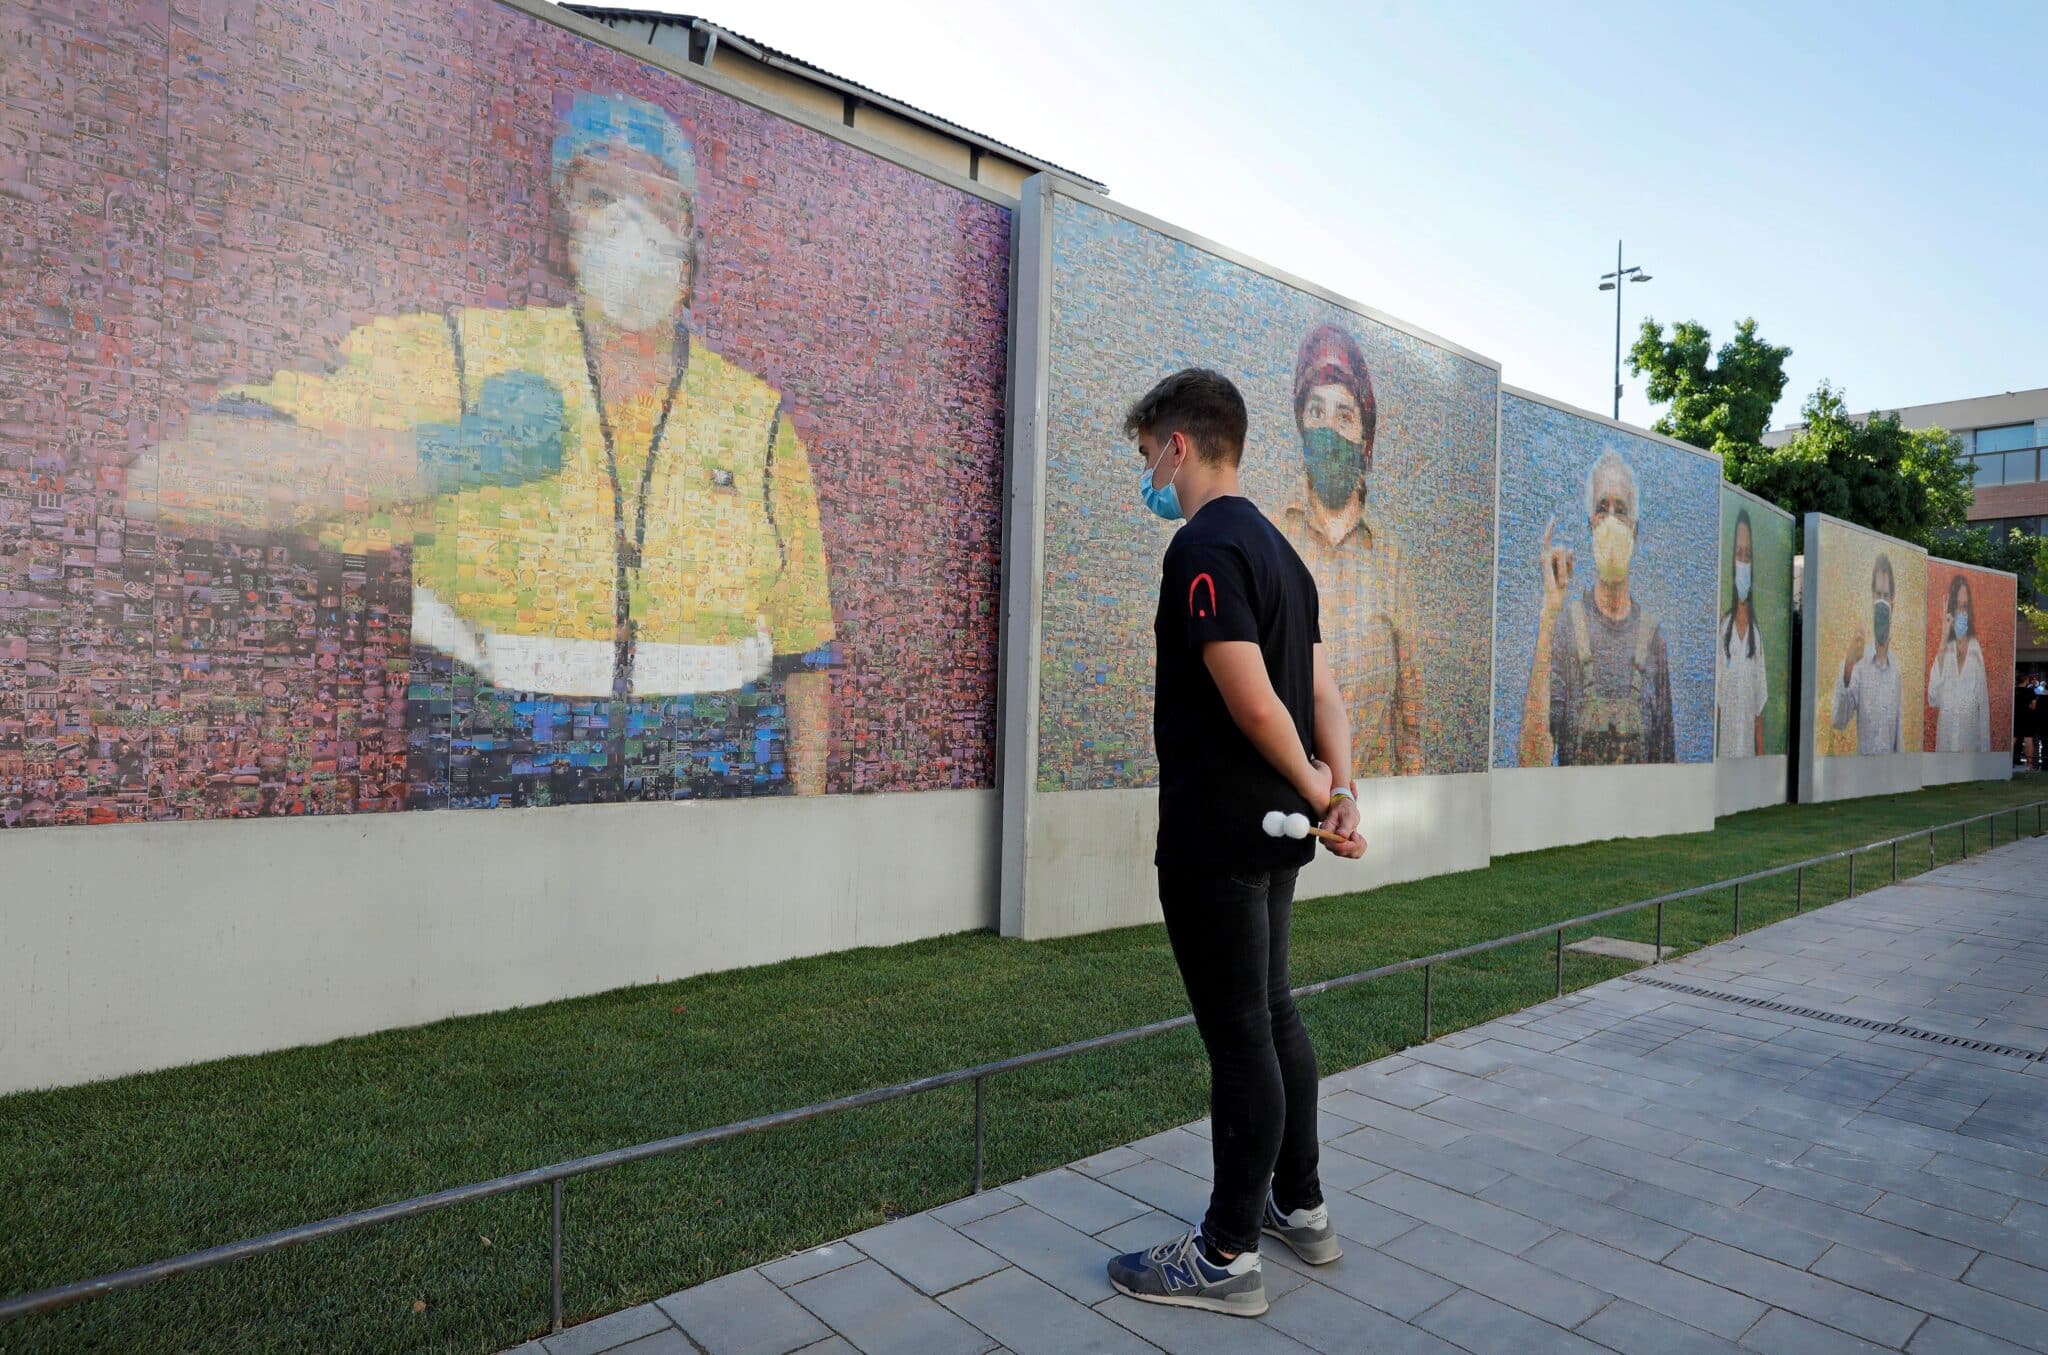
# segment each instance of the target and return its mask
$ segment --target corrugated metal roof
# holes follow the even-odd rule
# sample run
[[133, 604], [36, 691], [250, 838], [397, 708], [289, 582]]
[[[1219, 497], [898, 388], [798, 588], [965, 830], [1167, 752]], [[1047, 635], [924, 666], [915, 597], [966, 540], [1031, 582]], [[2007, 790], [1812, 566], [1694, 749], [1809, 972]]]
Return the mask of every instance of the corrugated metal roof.
[[999, 154], [1027, 168], [1050, 171], [1086, 187], [1107, 193], [1106, 185], [1010, 145], [838, 75], [804, 59], [769, 46], [702, 17], [628, 8], [566, 3], [563, 8], [599, 22], [622, 20], [648, 23], [653, 28], [675, 26], [695, 33], [716, 34], [722, 43], [733, 43], [748, 55], [758, 55], [774, 65], [792, 68], [822, 83], [849, 92], [868, 103]]

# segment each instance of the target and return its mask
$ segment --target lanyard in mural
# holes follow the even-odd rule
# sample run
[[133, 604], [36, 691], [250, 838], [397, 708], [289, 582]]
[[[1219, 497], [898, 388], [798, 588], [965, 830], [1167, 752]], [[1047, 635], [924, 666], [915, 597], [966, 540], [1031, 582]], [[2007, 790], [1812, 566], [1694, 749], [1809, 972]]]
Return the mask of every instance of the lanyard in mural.
[[[688, 369], [690, 352], [688, 332], [679, 325], [674, 334], [675, 368], [653, 427], [635, 499], [633, 530], [629, 541], [625, 524], [624, 501], [618, 474], [614, 432], [601, 389], [595, 356], [580, 306], [574, 310], [589, 383], [604, 448], [614, 522], [615, 566], [615, 648], [613, 688], [614, 701], [622, 703], [630, 696], [635, 630], [631, 609], [629, 572], [641, 568], [646, 528], [647, 496], [674, 402]], [[623, 738], [624, 709], [614, 714], [614, 742]]]

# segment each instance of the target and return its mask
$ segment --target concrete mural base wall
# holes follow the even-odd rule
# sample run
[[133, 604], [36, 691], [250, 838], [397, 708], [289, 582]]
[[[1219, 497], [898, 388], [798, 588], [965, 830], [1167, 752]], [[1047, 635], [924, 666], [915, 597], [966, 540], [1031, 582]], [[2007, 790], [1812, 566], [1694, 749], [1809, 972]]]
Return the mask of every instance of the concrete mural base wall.
[[1926, 755], [1919, 753], [1900, 753], [1885, 755], [1821, 757], [1812, 759], [1802, 778], [1800, 801], [1806, 803], [1818, 803], [1877, 795], [1896, 794], [1920, 789], [1923, 784], [1922, 763]]
[[1921, 753], [1921, 784], [1925, 787], [1969, 781], [2010, 780], [2014, 771], [2012, 754], [2008, 749], [1980, 753]]
[[1496, 769], [1490, 774], [1492, 850], [1495, 856], [1607, 839], [1711, 831], [1717, 806], [1717, 778], [1713, 764], [1608, 767], [1549, 767]]
[[[1153, 788], [1061, 792], [1036, 796], [1032, 805], [1030, 891], [1014, 918], [1005, 917], [1004, 934], [1033, 940], [1160, 922], [1154, 862], [1158, 796]], [[1368, 842], [1367, 856], [1353, 863], [1320, 852], [1299, 878], [1297, 899], [1326, 897], [1454, 871], [1483, 868], [1489, 861], [1487, 825], [1490, 811], [1485, 774], [1408, 777], [1358, 783], [1362, 831]]]
[[[0, 1093], [74, 1083], [201, 1060], [247, 1054], [788, 958], [994, 927], [999, 834], [993, 790], [716, 803], [627, 805], [37, 830], [0, 836]], [[914, 845], [917, 869], [905, 870], [906, 845]]]
[[1789, 759], [1786, 754], [1726, 759], [1716, 763], [1717, 793], [1717, 817], [1788, 802]]

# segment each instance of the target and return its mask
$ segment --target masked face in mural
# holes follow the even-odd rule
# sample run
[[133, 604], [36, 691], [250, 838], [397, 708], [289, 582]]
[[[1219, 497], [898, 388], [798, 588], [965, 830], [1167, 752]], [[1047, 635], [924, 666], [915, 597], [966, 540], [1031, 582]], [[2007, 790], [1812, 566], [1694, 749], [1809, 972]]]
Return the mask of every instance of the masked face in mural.
[[585, 302], [607, 321], [625, 330], [642, 331], [676, 320], [690, 304], [693, 251], [690, 199], [654, 157], [632, 150], [605, 157], [580, 158], [565, 184], [563, 205], [567, 214], [569, 262], [579, 290]]
[[1303, 403], [1299, 422], [1306, 470], [1311, 489], [1326, 508], [1340, 509], [1355, 496], [1364, 497], [1371, 466], [1371, 447], [1365, 440], [1362, 415], [1356, 394], [1346, 385], [1331, 383], [1312, 387]]
[[1893, 600], [1895, 589], [1894, 579], [1888, 563], [1883, 563], [1880, 568], [1873, 571], [1873, 590], [1872, 635], [1875, 645], [1882, 647], [1888, 646], [1891, 629]]
[[1636, 537], [1634, 508], [1623, 486], [1611, 479], [1596, 488], [1594, 510], [1590, 525], [1597, 574], [1600, 582], [1612, 585], [1627, 582]]
[[1733, 581], [1736, 598], [1745, 602], [1750, 599], [1753, 587], [1753, 551], [1752, 530], [1747, 522], [1739, 522], [1735, 530], [1733, 553]]

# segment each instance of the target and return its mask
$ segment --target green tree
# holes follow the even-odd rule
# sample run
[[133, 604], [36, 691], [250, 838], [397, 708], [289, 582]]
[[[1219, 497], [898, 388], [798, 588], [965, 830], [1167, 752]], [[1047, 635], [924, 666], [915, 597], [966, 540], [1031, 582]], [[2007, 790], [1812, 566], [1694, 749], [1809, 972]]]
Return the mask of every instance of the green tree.
[[2037, 631], [2048, 632], [2048, 539], [2013, 529], [2000, 536], [1986, 526], [1947, 529], [1939, 533], [1928, 549], [1946, 559], [2014, 573], [2018, 579], [2019, 612]]
[[1783, 369], [1791, 349], [1761, 340], [1753, 317], [1737, 323], [1734, 337], [1712, 352], [1710, 331], [1694, 320], [1678, 323], [1667, 340], [1661, 323], [1646, 318], [1628, 357], [1632, 374], [1648, 376], [1647, 393], [1651, 401], [1668, 407], [1652, 425], [1660, 433], [1721, 453], [1725, 460], [1736, 449], [1757, 448], [1787, 381]]

